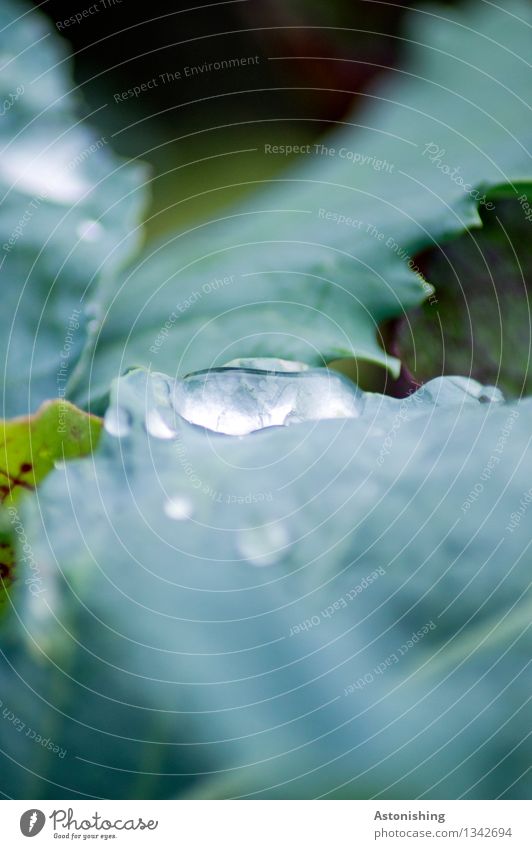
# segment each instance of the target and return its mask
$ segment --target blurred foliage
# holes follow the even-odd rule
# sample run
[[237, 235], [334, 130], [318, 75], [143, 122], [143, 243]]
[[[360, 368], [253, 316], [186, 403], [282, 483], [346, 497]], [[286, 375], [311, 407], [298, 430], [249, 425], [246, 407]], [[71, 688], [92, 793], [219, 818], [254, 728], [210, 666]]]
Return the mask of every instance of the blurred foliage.
[[[427, 16], [412, 16], [407, 66], [391, 74], [368, 95], [366, 111], [348, 115], [315, 145], [308, 145], [283, 174], [263, 185], [256, 159], [287, 158], [272, 146], [283, 141], [282, 127], [269, 135], [269, 148], [213, 160], [219, 172], [213, 188], [202, 182], [203, 162], [188, 170], [197, 185], [225, 200], [226, 209], [181, 226], [146, 248], [123, 273], [118, 291], [111, 286], [99, 288], [105, 317], [90, 362], [90, 379], [79, 381], [72, 396], [79, 404], [100, 403], [111, 382], [128, 367], [145, 366], [174, 375], [219, 364], [236, 357], [282, 357], [319, 365], [347, 357], [355, 358], [352, 376], [367, 375], [366, 361], [384, 365], [396, 379], [400, 376], [400, 350], [386, 350], [386, 332], [378, 325], [403, 316], [426, 299], [434, 310], [432, 286], [423, 280], [414, 258], [419, 250], [438, 245], [482, 224], [478, 208], [487, 205], [486, 193], [521, 176], [528, 168], [530, 78], [527, 64], [528, 32], [503, 12], [489, 14], [474, 6], [458, 22]], [[254, 194], [241, 205], [230, 205], [234, 195], [231, 185], [224, 188], [226, 160], [239, 169], [240, 181], [255, 188]], [[494, 69], [503, 81], [512, 81], [512, 98], [493, 75]], [[403, 394], [413, 388], [402, 373]], [[441, 44], [452, 44], [452, 52], [441, 50]], [[456, 171], [468, 190], [452, 177]], [[487, 53], [487, 38], [494, 43]]]
[[419, 258], [420, 266], [436, 287], [437, 304], [426, 304], [419, 312], [413, 311], [402, 323], [398, 343], [403, 356], [417, 380], [421, 382], [436, 374], [469, 374], [483, 383], [498, 384], [511, 398], [526, 395], [532, 392], [531, 353], [532, 330], [529, 297], [532, 278], [532, 260], [531, 221], [526, 219], [522, 204], [515, 200], [497, 200], [495, 210], [482, 212], [483, 229], [471, 231], [454, 241], [431, 251]]
[[5, 418], [34, 412], [45, 400], [65, 394], [67, 383], [74, 375], [96, 315], [93, 308], [99, 284], [116, 285], [116, 273], [140, 243], [140, 232], [137, 226], [145, 197], [146, 168], [116, 158], [108, 142], [87, 126], [70, 80], [71, 62], [59, 38], [53, 38], [51, 28], [39, 14], [17, 16], [21, 7], [10, 0], [4, 0], [0, 6], [0, 99], [3, 111], [0, 122], [0, 193], [0, 283], [2, 294], [0, 317], [0, 359], [3, 365], [1, 415]]
[[[203, 161], [201, 169], [188, 167], [192, 161], [262, 144], [278, 134], [288, 141], [306, 143], [318, 138], [331, 121], [341, 120], [348, 108], [365, 103], [364, 93], [375, 78], [396, 65], [405, 49], [399, 30], [409, 4], [380, 8], [379, 4], [333, 0], [329, 3], [301, 2], [282, 3], [275, 0], [206, 4], [177, 3], [165, 0], [139, 6], [124, 2], [83, 20], [82, 25], [64, 26], [60, 33], [74, 49], [76, 81], [90, 110], [101, 109], [92, 119], [102, 134], [112, 138], [115, 149], [124, 156], [141, 158], [152, 166], [154, 175], [152, 204], [146, 227], [147, 237], [152, 239], [185, 221], [192, 222], [253, 190], [254, 186], [236, 186], [230, 198], [209, 190], [218, 183], [238, 182], [240, 167], [229, 155], [224, 158], [222, 178], [219, 159]], [[260, 63], [248, 66], [244, 76], [236, 69], [197, 74], [170, 84], [161, 84], [159, 75], [232, 57], [258, 55]], [[61, 22], [87, 6], [82, 0], [51, 0], [42, 8], [52, 22]], [[283, 160], [259, 156], [249, 157], [256, 179], [269, 178], [287, 166]], [[160, 84], [137, 97], [116, 103], [113, 95], [155, 78]], [[188, 197], [209, 188], [208, 195], [188, 201]], [[275, 61], [277, 55], [287, 59]]]

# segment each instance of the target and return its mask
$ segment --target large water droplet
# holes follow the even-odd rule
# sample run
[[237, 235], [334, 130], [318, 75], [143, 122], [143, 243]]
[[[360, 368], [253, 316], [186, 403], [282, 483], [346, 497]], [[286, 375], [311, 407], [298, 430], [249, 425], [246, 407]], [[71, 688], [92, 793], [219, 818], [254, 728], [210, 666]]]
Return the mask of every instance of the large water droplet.
[[326, 369], [311, 369], [301, 372], [275, 372], [252, 369], [221, 368], [191, 374], [182, 380], [176, 381], [173, 396], [174, 409], [185, 419], [193, 424], [203, 426], [219, 433], [241, 436], [267, 427], [284, 426], [311, 420], [359, 417], [363, 406], [362, 393], [353, 383], [337, 373]]
[[130, 433], [132, 421], [131, 413], [119, 406], [112, 406], [107, 409], [104, 418], [104, 426], [106, 431], [111, 435], [118, 438], [126, 437]]
[[190, 518], [193, 514], [193, 506], [191, 500], [183, 496], [175, 496], [167, 501], [164, 506], [164, 511], [167, 516], [173, 520], [182, 521]]
[[252, 565], [261, 567], [273, 565], [281, 559], [289, 544], [290, 540], [286, 527], [279, 522], [251, 528], [243, 529], [239, 531], [237, 544], [240, 555]]

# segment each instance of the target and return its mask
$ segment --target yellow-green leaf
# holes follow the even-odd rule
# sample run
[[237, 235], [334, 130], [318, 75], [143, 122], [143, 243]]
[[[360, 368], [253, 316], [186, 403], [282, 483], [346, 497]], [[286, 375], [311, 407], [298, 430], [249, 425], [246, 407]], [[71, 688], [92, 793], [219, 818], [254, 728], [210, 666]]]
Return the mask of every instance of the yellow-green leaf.
[[101, 420], [80, 410], [69, 402], [57, 400], [43, 405], [34, 416], [0, 421], [0, 501], [2, 505], [0, 517], [0, 604], [5, 597], [5, 591], [13, 579], [16, 553], [16, 539], [22, 537], [24, 532], [15, 504], [25, 491], [32, 491], [54, 467], [55, 463], [83, 456], [89, 453], [97, 444], [101, 429]]

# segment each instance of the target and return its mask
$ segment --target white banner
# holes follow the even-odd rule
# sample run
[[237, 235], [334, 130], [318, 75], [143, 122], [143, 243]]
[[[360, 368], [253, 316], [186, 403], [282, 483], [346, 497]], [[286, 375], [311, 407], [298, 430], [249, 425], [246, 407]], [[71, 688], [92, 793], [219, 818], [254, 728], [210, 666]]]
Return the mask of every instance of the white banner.
[[[235, 849], [328, 849], [335, 847], [408, 847], [414, 849], [445, 847], [487, 846], [493, 849], [530, 849], [530, 803], [522, 801], [431, 801], [427, 802], [391, 801], [11, 801], [0, 802], [1, 845], [9, 848], [32, 845], [42, 847], [78, 844], [82, 845], [141, 846], [209, 847], [220, 846]], [[36, 844], [27, 844], [34, 837]]]

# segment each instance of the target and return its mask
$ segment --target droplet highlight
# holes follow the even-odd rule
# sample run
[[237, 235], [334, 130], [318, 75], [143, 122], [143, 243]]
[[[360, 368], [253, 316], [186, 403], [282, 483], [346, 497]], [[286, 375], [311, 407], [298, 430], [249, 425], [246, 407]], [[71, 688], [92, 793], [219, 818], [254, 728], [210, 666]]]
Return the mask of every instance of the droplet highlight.
[[90, 219], [85, 219], [77, 226], [77, 233], [80, 239], [80, 240], [88, 242], [97, 242], [104, 234], [104, 228], [98, 221]]
[[154, 407], [147, 411], [145, 425], [147, 433], [154, 438], [164, 440], [170, 440], [175, 438], [178, 432], [168, 424], [163, 418], [160, 412]]
[[180, 521], [184, 521], [191, 518], [194, 511], [192, 503], [189, 499], [183, 496], [176, 496], [167, 500], [164, 506], [164, 511], [167, 517], [173, 520]]
[[263, 567], [273, 565], [279, 562], [286, 553], [290, 540], [286, 527], [281, 523], [272, 523], [252, 528], [243, 529], [238, 532], [238, 549], [240, 556], [253, 566]]
[[119, 406], [111, 406], [106, 412], [104, 418], [104, 427], [107, 432], [114, 437], [121, 438], [128, 436], [131, 430], [132, 420], [131, 414], [126, 410]]

